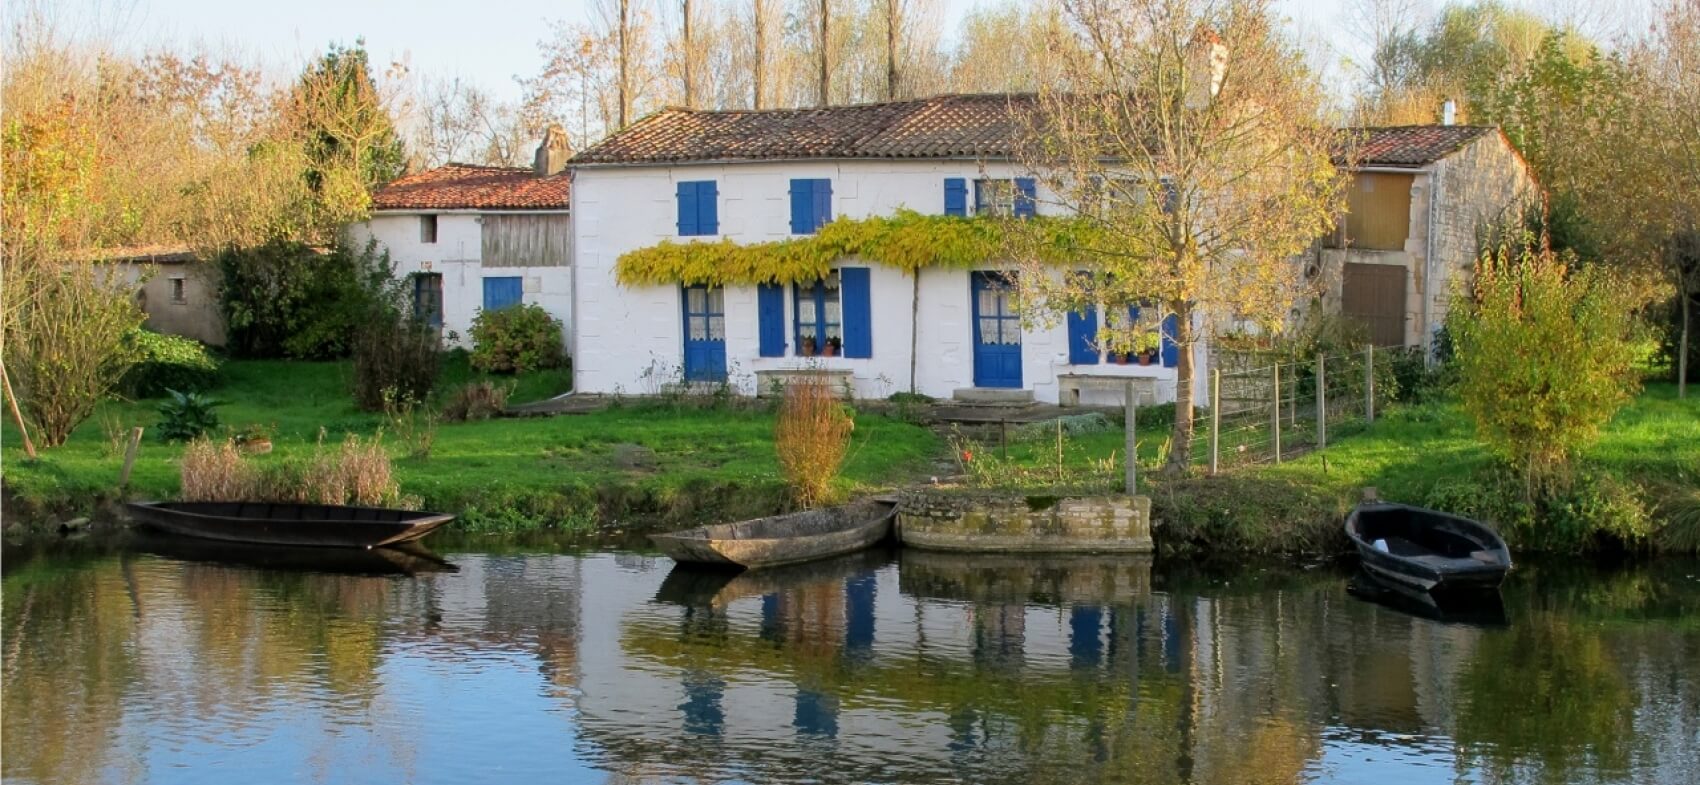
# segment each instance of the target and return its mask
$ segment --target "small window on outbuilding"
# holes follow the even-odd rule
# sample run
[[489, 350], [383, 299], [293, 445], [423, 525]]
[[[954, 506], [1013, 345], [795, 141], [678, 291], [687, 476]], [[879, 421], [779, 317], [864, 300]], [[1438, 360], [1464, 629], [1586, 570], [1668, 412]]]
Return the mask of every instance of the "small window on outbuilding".
[[172, 303], [179, 304], [187, 304], [186, 289], [186, 282], [184, 277], [179, 276], [170, 278], [170, 298]]
[[1329, 247], [1369, 250], [1403, 251], [1410, 233], [1413, 175], [1400, 173], [1360, 172], [1353, 176], [1346, 190], [1346, 215], [1341, 217], [1328, 243]]
[[438, 216], [434, 215], [420, 215], [420, 243], [432, 244], [437, 242]]

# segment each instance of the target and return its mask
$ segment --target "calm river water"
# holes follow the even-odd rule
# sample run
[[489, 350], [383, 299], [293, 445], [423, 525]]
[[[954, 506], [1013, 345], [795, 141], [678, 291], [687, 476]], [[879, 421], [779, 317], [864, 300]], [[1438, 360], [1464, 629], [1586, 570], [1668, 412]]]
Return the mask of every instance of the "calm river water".
[[443, 552], [455, 572], [419, 560], [343, 565], [354, 570], [414, 569], [413, 575], [332, 574], [207, 561], [204, 551], [154, 543], [152, 553], [131, 548], [6, 554], [3, 592], [3, 773], [6, 783], [351, 783], [600, 782], [1689, 783], [1700, 781], [1700, 562], [1678, 561], [1600, 573], [1550, 563], [1521, 567], [1503, 591], [1504, 614], [1437, 623], [1349, 595], [1346, 573], [1327, 568], [1208, 574], [1138, 559], [966, 557], [903, 551], [733, 579], [676, 571], [667, 559], [628, 552], [544, 553]]

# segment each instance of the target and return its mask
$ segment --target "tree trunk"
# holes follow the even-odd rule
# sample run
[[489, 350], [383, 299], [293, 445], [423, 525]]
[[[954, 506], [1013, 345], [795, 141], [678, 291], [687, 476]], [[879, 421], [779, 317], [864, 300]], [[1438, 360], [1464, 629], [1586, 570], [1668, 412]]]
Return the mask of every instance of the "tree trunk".
[[911, 394], [918, 394], [917, 370], [920, 284], [919, 279], [922, 267], [916, 267], [912, 272], [911, 357], [910, 356], [909, 385]]
[[901, 21], [899, 17], [901, 0], [886, 0], [887, 4], [887, 85], [886, 96], [887, 100], [897, 100], [899, 87], [898, 48], [899, 29]]
[[691, 0], [681, 0], [682, 17], [681, 24], [681, 68], [683, 95], [683, 104], [688, 109], [695, 109], [695, 104], [691, 67], [693, 54], [693, 44], [691, 34], [692, 4]]
[[752, 7], [753, 11], [753, 24], [754, 46], [752, 70], [753, 74], [753, 97], [752, 108], [758, 110], [763, 108], [766, 49], [766, 25], [767, 3], [763, 0], [754, 0]]
[[618, 7], [617, 54], [618, 65], [617, 86], [617, 129], [624, 129], [628, 121], [629, 97], [629, 48], [628, 44], [630, 0], [619, 0]]
[[1681, 326], [1677, 359], [1677, 369], [1678, 399], [1686, 398], [1687, 366], [1689, 356], [1691, 312], [1691, 302], [1693, 298], [1687, 286], [1683, 286], [1679, 292]]
[[1176, 318], [1176, 328], [1173, 340], [1177, 347], [1175, 416], [1172, 429], [1170, 452], [1165, 471], [1171, 474], [1183, 472], [1191, 465], [1191, 443], [1194, 432], [1194, 370], [1192, 349], [1193, 335], [1192, 319], [1194, 312], [1190, 303], [1171, 302], [1170, 307]]
[[818, 105], [824, 107], [830, 104], [829, 36], [829, 26], [830, 0], [820, 0], [819, 39], [818, 63], [819, 69], [819, 88]]

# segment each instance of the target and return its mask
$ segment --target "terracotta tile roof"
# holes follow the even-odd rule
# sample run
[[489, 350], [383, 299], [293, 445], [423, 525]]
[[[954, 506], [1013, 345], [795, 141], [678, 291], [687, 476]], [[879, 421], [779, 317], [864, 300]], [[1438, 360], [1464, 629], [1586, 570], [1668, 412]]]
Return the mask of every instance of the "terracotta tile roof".
[[451, 209], [564, 210], [569, 207], [570, 177], [566, 172], [539, 178], [531, 168], [496, 167], [451, 163], [440, 167], [404, 176], [379, 189], [373, 196], [373, 210], [446, 210]]
[[[1494, 133], [1498, 130], [1493, 126], [1421, 125], [1413, 126], [1359, 128], [1344, 129], [1342, 144], [1356, 146], [1351, 155], [1356, 166], [1421, 167], [1444, 158], [1485, 134]], [[1346, 156], [1342, 155], [1336, 158], [1344, 162]]]
[[[832, 158], [1012, 158], [1021, 115], [1032, 111], [1037, 98], [1030, 94], [964, 94], [882, 103], [799, 109], [759, 110], [692, 110], [672, 108], [655, 113], [578, 154], [569, 162], [574, 165], [615, 164], [659, 164], [684, 162]], [[1443, 158], [1484, 134], [1494, 132], [1492, 126], [1431, 126], [1343, 129], [1342, 146], [1355, 142], [1358, 165], [1420, 167]]]
[[632, 164], [724, 160], [762, 160], [818, 158], [899, 158], [1010, 157], [1015, 128], [1014, 113], [1032, 107], [1034, 96], [1023, 94], [964, 94], [882, 103], [800, 109], [703, 111], [672, 108], [654, 114], [576, 155], [571, 164]]

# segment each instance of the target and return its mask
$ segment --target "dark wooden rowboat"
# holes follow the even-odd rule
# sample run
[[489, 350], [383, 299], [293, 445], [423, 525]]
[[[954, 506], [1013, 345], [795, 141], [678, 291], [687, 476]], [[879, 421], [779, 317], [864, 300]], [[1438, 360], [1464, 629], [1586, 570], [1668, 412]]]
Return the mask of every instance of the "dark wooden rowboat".
[[650, 537], [655, 546], [676, 562], [730, 567], [759, 568], [811, 561], [866, 549], [889, 537], [897, 506], [888, 502], [866, 501], [838, 507], [806, 511], [734, 523], [706, 526]]
[[332, 548], [259, 544], [213, 540], [146, 531], [131, 539], [131, 545], [139, 551], [179, 561], [215, 564], [221, 566], [254, 568], [272, 571], [374, 576], [413, 576], [433, 573], [458, 572], [457, 567], [415, 542], [375, 548]]
[[375, 548], [416, 540], [453, 520], [454, 516], [440, 513], [330, 505], [248, 502], [148, 502], [127, 504], [128, 511], [136, 522], [169, 533], [214, 540], [271, 545], [326, 547]]
[[1348, 582], [1347, 591], [1350, 595], [1400, 613], [1444, 624], [1452, 625], [1503, 628], [1510, 624], [1500, 593], [1496, 590], [1487, 589], [1462, 593], [1452, 592], [1435, 593], [1420, 591], [1379, 579], [1360, 569]]
[[1489, 589], [1498, 586], [1513, 563], [1503, 539], [1487, 525], [1455, 515], [1402, 504], [1374, 502], [1357, 505], [1346, 518], [1345, 531], [1359, 552], [1362, 566], [1375, 578], [1399, 587], [1426, 592], [1449, 590]]
[[676, 564], [661, 584], [655, 597], [656, 602], [694, 608], [722, 610], [736, 601], [764, 595], [792, 593], [807, 587], [841, 583], [850, 578], [871, 573], [890, 563], [892, 551], [876, 547], [859, 552], [806, 563], [799, 563], [758, 570], [733, 571], [687, 563]]

